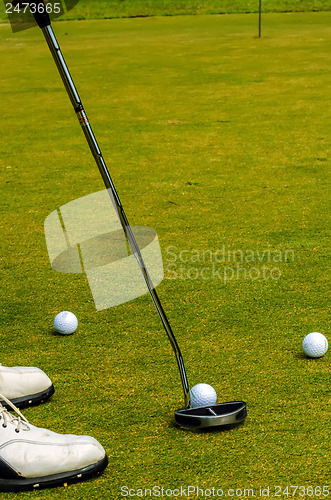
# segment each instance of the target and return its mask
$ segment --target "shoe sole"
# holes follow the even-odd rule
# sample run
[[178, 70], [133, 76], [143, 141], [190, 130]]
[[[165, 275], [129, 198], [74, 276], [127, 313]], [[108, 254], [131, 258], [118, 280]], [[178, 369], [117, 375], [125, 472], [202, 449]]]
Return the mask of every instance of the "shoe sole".
[[[54, 394], [55, 390], [53, 384], [49, 388], [44, 391], [31, 395], [21, 396], [23, 397], [14, 398], [10, 399], [13, 404], [20, 409], [39, 404], [47, 400]], [[0, 402], [8, 411], [13, 409], [4, 401], [0, 400]]]
[[103, 471], [107, 466], [109, 461], [106, 454], [104, 458], [95, 464], [86, 467], [82, 469], [43, 477], [30, 478], [18, 477], [16, 479], [12, 478], [8, 479], [0, 478], [0, 491], [19, 491], [50, 488], [59, 486], [63, 486], [85, 480]]

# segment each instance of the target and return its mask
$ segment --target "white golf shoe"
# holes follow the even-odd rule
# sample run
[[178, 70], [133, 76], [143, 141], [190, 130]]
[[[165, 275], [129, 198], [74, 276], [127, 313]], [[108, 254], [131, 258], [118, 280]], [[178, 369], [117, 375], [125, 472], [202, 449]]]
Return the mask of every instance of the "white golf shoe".
[[93, 437], [60, 434], [41, 428], [36, 427], [29, 423], [19, 410], [4, 396], [0, 394], [0, 397], [15, 414], [9, 413], [5, 407], [0, 404], [0, 491], [16, 491], [52, 487], [82, 480], [104, 470], [108, 462], [107, 456], [102, 446]]
[[[13, 402], [17, 406], [21, 408], [28, 406], [37, 404], [42, 402], [49, 398], [54, 392], [54, 387], [51, 380], [49, 378], [43, 371], [38, 368], [32, 367], [5, 367], [0, 364], [0, 393]], [[8, 408], [7, 403], [0, 398], [0, 403], [1, 403]]]

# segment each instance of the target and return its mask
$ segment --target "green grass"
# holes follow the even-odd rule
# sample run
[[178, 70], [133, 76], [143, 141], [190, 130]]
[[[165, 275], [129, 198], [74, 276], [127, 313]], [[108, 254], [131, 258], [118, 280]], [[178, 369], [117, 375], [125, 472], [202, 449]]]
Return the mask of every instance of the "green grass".
[[[171, 348], [148, 296], [109, 310], [96, 312], [85, 276], [54, 273], [49, 264], [43, 229], [44, 220], [51, 211], [72, 200], [104, 188], [39, 29], [12, 34], [7, 26], [0, 26], [1, 83], [1, 299], [2, 365], [35, 365], [45, 370], [53, 380], [57, 391], [49, 403], [24, 412], [30, 422], [59, 432], [90, 433], [104, 445], [111, 462], [103, 475], [89, 482], [58, 489], [20, 494], [2, 494], [1, 498], [86, 499], [118, 499], [122, 484], [136, 489], [159, 485], [169, 488], [192, 485], [204, 488], [255, 488], [278, 485], [325, 485], [329, 477], [329, 440], [330, 356], [308, 361], [301, 355], [301, 341], [308, 332], [318, 330], [330, 337], [328, 305], [330, 168], [330, 110], [328, 104], [331, 17], [330, 13], [266, 14], [262, 39], [257, 39], [256, 15], [207, 16], [56, 23], [55, 30], [131, 224], [151, 226], [158, 232], [164, 259], [166, 280], [157, 288], [184, 354], [190, 383], [206, 382], [214, 385], [220, 400], [245, 399], [249, 407], [246, 424], [225, 432], [195, 432], [174, 427], [172, 412], [183, 404], [180, 382]], [[189, 253], [221, 250], [224, 244], [227, 249], [258, 252], [294, 250], [294, 261], [265, 263], [280, 270], [279, 280], [245, 279], [243, 275], [226, 283], [221, 279], [169, 279], [169, 245]], [[77, 332], [68, 338], [52, 335], [53, 316], [65, 308], [74, 311], [80, 321]], [[182, 264], [186, 273], [192, 267], [200, 273], [207, 263], [201, 261]], [[262, 262], [246, 264], [262, 271]], [[221, 270], [236, 263], [219, 263]]]
[[[224, 14], [243, 13], [251, 13], [258, 12], [259, 6], [259, 1], [244, 0], [129, 0], [90, 0], [80, 0], [76, 6], [61, 18], [66, 20], [89, 19], [98, 19], [159, 16]], [[263, 12], [290, 12], [294, 11], [301, 12], [308, 11], [312, 12], [319, 11], [327, 11], [331, 10], [331, 0], [263, 0], [262, 5]], [[4, 3], [0, 3], [0, 19], [7, 20]]]

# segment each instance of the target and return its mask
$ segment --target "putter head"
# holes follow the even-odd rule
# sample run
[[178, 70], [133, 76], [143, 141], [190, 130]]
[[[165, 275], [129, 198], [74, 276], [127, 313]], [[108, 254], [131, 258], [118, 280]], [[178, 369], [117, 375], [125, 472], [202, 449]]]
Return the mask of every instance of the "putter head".
[[246, 403], [242, 401], [235, 401], [231, 402], [227, 402], [203, 407], [179, 409], [175, 411], [175, 417], [176, 423], [182, 426], [197, 428], [219, 427], [221, 426], [237, 424], [243, 421], [247, 415]]

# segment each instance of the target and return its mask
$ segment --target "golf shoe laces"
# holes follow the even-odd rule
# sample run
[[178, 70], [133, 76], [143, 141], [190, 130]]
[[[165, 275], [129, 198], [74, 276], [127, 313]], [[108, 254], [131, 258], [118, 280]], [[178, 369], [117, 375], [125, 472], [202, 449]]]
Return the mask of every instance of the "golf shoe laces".
[[1, 394], [0, 395], [0, 399], [6, 402], [8, 405], [17, 415], [11, 414], [0, 402], [0, 423], [2, 420], [2, 426], [7, 428], [8, 422], [17, 425], [15, 430], [17, 433], [20, 432], [21, 428], [29, 429], [29, 423], [27, 419], [23, 415], [20, 411], [11, 401]]

